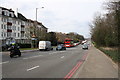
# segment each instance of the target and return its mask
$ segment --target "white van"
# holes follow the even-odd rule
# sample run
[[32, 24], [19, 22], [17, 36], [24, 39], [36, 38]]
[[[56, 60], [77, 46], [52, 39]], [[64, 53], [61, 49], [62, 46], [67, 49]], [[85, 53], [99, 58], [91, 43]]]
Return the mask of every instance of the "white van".
[[39, 50], [53, 50], [52, 45], [51, 47], [51, 42], [49, 41], [39, 41]]

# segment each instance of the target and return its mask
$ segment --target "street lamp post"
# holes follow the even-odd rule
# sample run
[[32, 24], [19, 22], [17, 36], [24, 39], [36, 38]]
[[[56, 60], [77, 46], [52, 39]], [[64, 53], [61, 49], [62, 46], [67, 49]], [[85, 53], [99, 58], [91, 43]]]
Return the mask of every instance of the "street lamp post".
[[[37, 33], [36, 29], [37, 31], [37, 10], [40, 8], [36, 8], [36, 20], [34, 24], [35, 26], [33, 27], [35, 27], [34, 31], [34, 35], [33, 33], [34, 37], [32, 37], [33, 42], [34, 41], [33, 45], [36, 45], [33, 47], [37, 47], [37, 36], [36, 31]], [[43, 8], [45, 7], [40, 7]], [[34, 38], [34, 39], [33, 40], [33, 38]]]
[[[36, 22], [37, 20], [37, 10], [41, 8], [36, 8]], [[43, 9], [45, 7], [40, 7]]]
[[38, 8], [36, 8], [36, 22], [37, 20], [37, 12]]

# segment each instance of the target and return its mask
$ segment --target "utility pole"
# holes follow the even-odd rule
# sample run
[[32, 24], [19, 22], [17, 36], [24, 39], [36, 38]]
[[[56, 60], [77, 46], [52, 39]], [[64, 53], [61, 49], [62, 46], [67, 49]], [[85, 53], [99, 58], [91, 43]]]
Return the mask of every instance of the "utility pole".
[[[36, 8], [36, 22], [37, 20], [37, 10], [40, 8]], [[43, 8], [45, 7], [40, 7]]]
[[37, 20], [37, 12], [38, 8], [36, 8], [36, 22]]
[[[35, 36], [31, 38], [35, 38], [33, 40], [33, 44], [31, 45], [36, 45], [33, 47], [37, 47], [37, 24], [38, 26], [37, 17], [37, 11], [39, 8], [36, 8], [36, 20], [34, 22], [34, 33], [32, 34]], [[41, 8], [45, 8], [43, 7], [42, 7]]]

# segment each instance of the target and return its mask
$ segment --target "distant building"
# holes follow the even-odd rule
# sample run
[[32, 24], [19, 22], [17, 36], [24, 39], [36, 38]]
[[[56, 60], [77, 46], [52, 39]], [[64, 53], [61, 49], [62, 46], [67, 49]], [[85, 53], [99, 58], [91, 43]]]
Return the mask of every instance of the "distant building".
[[29, 19], [28, 19], [21, 14], [22, 13], [17, 13], [17, 15], [15, 15], [14, 11], [12, 9], [8, 9], [6, 8], [0, 7], [0, 41], [2, 41], [2, 44], [11, 44], [11, 42], [24, 43], [31, 43], [32, 33], [30, 33], [30, 27], [39, 27], [39, 29], [45, 33], [47, 33], [47, 29], [42, 23], [38, 22], [37, 23], [36, 25], [35, 22], [37, 22]]

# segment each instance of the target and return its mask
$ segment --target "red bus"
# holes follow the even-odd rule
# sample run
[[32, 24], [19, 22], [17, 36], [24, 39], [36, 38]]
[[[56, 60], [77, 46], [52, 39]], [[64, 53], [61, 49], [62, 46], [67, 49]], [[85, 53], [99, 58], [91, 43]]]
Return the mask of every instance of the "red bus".
[[64, 42], [66, 48], [67, 47], [73, 47], [74, 45], [74, 41], [72, 39], [66, 38]]

